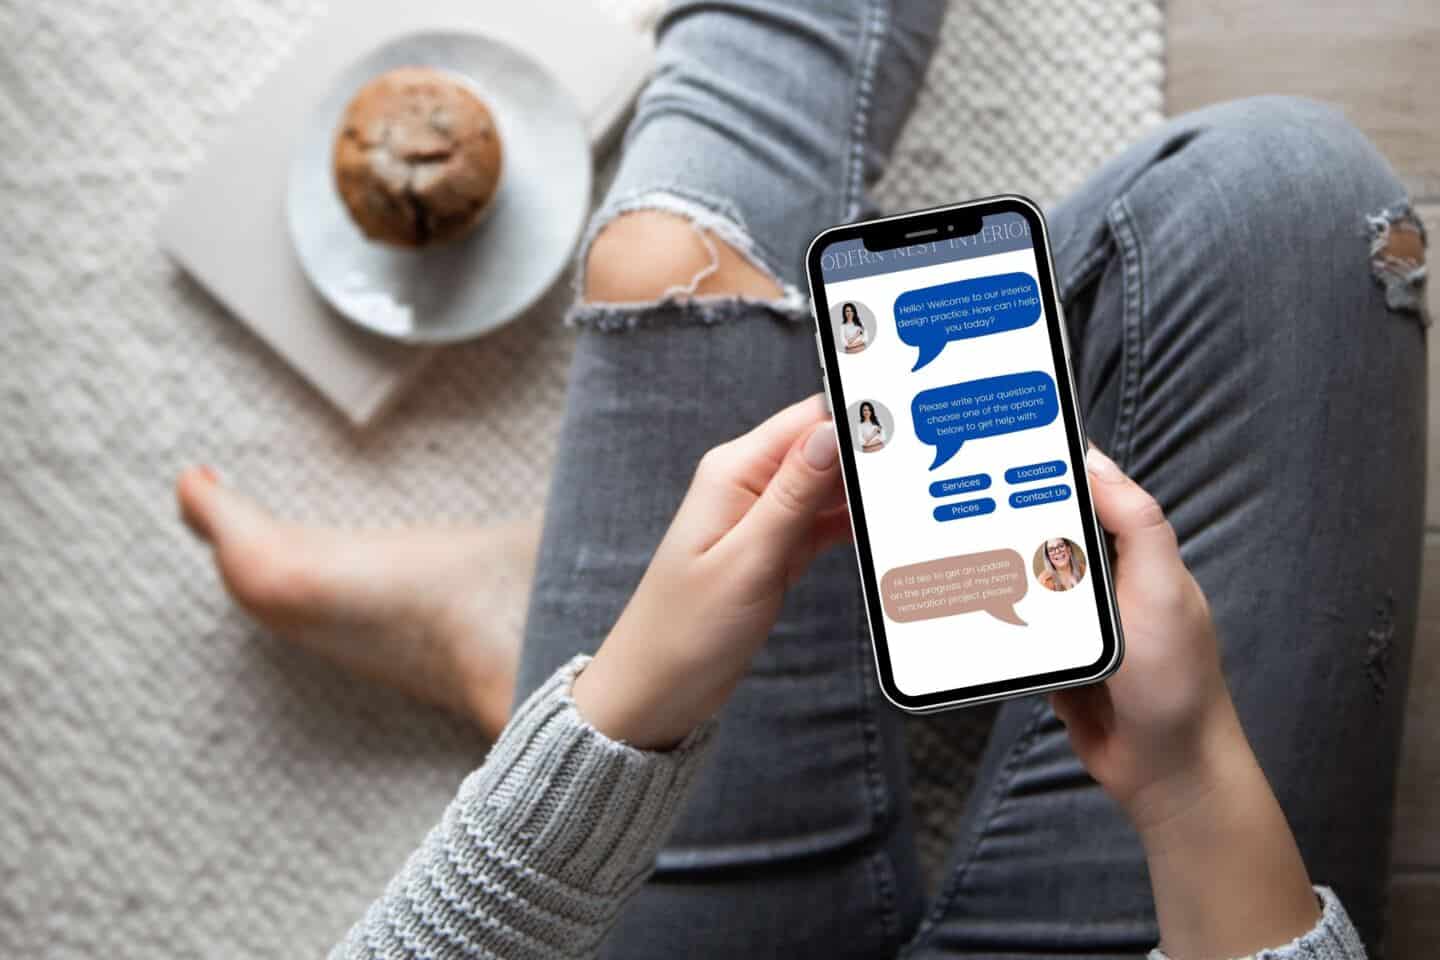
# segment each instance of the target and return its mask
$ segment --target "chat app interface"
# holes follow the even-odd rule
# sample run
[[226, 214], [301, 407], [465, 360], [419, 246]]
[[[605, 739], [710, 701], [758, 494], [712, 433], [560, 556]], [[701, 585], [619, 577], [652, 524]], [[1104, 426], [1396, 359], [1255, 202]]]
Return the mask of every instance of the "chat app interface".
[[835, 413], [852, 443], [895, 684], [908, 697], [1091, 665], [1103, 651], [1092, 574], [1072, 473], [1029, 225], [1018, 213], [986, 216], [979, 234], [872, 252], [859, 240], [838, 241], [821, 251], [821, 269], [846, 409]]

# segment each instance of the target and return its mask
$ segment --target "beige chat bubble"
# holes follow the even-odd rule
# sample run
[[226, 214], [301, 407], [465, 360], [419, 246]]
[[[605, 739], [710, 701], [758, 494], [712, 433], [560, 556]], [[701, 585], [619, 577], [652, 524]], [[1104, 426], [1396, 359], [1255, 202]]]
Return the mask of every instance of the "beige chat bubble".
[[1003, 549], [956, 556], [893, 568], [882, 576], [880, 586], [883, 609], [896, 622], [909, 622], [950, 616], [982, 610], [1001, 621], [1021, 626], [1028, 626], [1013, 609], [1029, 590], [1023, 559], [1015, 550]]

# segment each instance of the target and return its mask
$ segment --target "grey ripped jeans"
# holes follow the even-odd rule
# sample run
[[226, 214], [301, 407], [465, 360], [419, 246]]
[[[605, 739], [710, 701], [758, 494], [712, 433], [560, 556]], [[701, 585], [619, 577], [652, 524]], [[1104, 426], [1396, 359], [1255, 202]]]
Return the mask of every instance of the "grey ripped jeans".
[[[1168, 122], [1105, 167], [1048, 216], [1089, 434], [1163, 503], [1215, 611], [1233, 697], [1317, 881], [1335, 886], [1365, 938], [1374, 945], [1383, 919], [1395, 760], [1416, 614], [1424, 451], [1425, 356], [1419, 273], [1399, 252], [1420, 242], [1396, 177], [1371, 144], [1330, 109], [1292, 99], [1258, 99], [1209, 109]], [[859, 215], [922, 77], [944, 4], [877, 0], [699, 0], [675, 4], [661, 24], [658, 67], [628, 134], [621, 168], [594, 230], [628, 208], [663, 208], [691, 218], [742, 250], [786, 288], [780, 300], [693, 299], [573, 309], [580, 333], [524, 648], [519, 699], [574, 653], [597, 647], [639, 580], [703, 452], [818, 388], [800, 265], [805, 244], [818, 229]], [[927, 906], [916, 866], [900, 718], [877, 693], [852, 553], [834, 549], [793, 590], [772, 636], [722, 718], [716, 751], [648, 884], [623, 913], [606, 955], [623, 958], [1118, 955], [1143, 953], [1158, 936], [1138, 838], [1078, 762], [1044, 699], [1010, 700], [999, 712], [939, 898]]]

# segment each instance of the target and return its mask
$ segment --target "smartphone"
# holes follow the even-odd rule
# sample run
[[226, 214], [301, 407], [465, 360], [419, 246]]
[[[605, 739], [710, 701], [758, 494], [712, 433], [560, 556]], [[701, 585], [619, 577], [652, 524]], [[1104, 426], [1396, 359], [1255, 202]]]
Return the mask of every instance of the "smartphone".
[[1084, 457], [1087, 450], [1043, 215], [1036, 203], [1014, 194], [833, 227], [815, 237], [806, 255], [824, 393], [834, 414], [857, 557], [881, 690], [897, 708], [922, 713], [1100, 681], [1118, 668], [1124, 651], [1109, 570], [1106, 542], [1093, 510]]

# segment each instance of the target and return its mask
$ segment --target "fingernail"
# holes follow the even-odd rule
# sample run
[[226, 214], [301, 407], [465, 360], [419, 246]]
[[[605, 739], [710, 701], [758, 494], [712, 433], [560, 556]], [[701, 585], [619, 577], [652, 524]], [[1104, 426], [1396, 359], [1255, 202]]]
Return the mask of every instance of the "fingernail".
[[1097, 478], [1109, 482], [1114, 482], [1124, 479], [1124, 474], [1114, 462], [1097, 447], [1092, 445], [1088, 451], [1086, 461], [1088, 471]]
[[835, 464], [838, 458], [838, 449], [835, 436], [835, 429], [832, 423], [826, 422], [816, 426], [804, 444], [802, 454], [807, 463], [816, 470], [827, 470]]
[[218, 475], [214, 469], [206, 464], [198, 468], [200, 474], [213, 484], [219, 484], [219, 479]]

